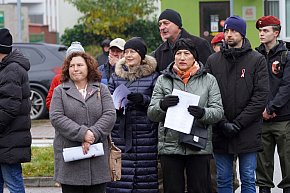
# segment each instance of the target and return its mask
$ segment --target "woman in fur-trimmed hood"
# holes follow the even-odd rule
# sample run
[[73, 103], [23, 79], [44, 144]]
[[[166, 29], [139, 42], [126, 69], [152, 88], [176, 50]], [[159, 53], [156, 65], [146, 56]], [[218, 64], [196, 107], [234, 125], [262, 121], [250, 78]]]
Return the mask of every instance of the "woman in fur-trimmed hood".
[[150, 102], [152, 93], [158, 74], [155, 70], [157, 65], [155, 58], [145, 54], [147, 53], [147, 48], [143, 40], [140, 38], [135, 37], [127, 41], [124, 48], [124, 58], [119, 61], [115, 67], [115, 72], [112, 76], [109, 82], [109, 88], [112, 95], [116, 88], [122, 84], [126, 86], [130, 92], [127, 96], [127, 104], [123, 107], [117, 110], [117, 120], [112, 133], [113, 142], [122, 149], [122, 176], [121, 181], [109, 183], [107, 189], [107, 193], [125, 193], [129, 192], [144, 193], [158, 193], [157, 168], [157, 132], [158, 124], [150, 121], [147, 116], [147, 109]]

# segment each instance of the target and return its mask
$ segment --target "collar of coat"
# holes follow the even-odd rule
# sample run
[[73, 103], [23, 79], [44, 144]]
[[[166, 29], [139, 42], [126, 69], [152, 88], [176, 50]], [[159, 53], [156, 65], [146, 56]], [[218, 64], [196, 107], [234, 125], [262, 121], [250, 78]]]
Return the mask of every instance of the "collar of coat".
[[[286, 44], [281, 40], [278, 40], [278, 44], [276, 45], [271, 49], [270, 50], [268, 55], [272, 57], [272, 56], [277, 54], [279, 53], [287, 50]], [[266, 49], [264, 45], [265, 44], [261, 44], [259, 47], [255, 48], [257, 51], [266, 56], [267, 54]]]
[[152, 74], [156, 71], [157, 63], [154, 57], [147, 55], [146, 55], [141, 65], [136, 66], [132, 67], [128, 67], [125, 63], [125, 58], [123, 58], [116, 63], [115, 70], [115, 74], [120, 77], [132, 81], [130, 80], [135, 80], [142, 77], [148, 76]]
[[[68, 80], [70, 81], [63, 82], [62, 85], [63, 89], [67, 92], [66, 93], [75, 98], [82, 98], [77, 88], [72, 80]], [[101, 96], [100, 95], [100, 83], [96, 81], [97, 82], [88, 82], [87, 89], [87, 94], [86, 98], [88, 98], [96, 93], [97, 93], [97, 97]]]
[[241, 48], [229, 48], [227, 44], [226, 43], [222, 46], [221, 51], [221, 52], [225, 57], [226, 58], [235, 59], [240, 57], [244, 55], [250, 51], [252, 51], [251, 45], [248, 39], [246, 38], [245, 37], [243, 44]]

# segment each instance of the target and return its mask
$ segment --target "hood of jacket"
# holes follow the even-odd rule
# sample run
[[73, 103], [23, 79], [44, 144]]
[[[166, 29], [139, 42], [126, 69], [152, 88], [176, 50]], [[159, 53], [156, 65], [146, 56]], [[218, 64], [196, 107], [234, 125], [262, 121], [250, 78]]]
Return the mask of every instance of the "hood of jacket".
[[18, 50], [17, 49], [13, 51], [5, 57], [3, 59], [1, 63], [0, 61], [0, 69], [4, 68], [10, 64], [13, 63], [17, 63], [21, 66], [27, 71], [30, 69], [30, 63], [28, 59]]
[[235, 59], [240, 57], [246, 54], [247, 52], [252, 51], [251, 45], [248, 39], [246, 37], [243, 41], [243, 44], [241, 48], [229, 48], [227, 44], [223, 44], [222, 48], [221, 49], [221, 53], [226, 57], [224, 58], [231, 59], [235, 60]]
[[152, 74], [156, 71], [157, 63], [155, 58], [151, 56], [148, 55], [147, 54], [141, 64], [137, 66], [129, 67], [125, 64], [125, 58], [123, 58], [116, 63], [115, 68], [115, 74], [120, 77], [132, 81], [130, 80], [135, 80], [142, 77], [148, 76]]
[[266, 48], [265, 48], [264, 44], [262, 44], [258, 47], [254, 49], [265, 56], [268, 55], [270, 55], [269, 56], [271, 57], [275, 55], [278, 55], [280, 52], [287, 51], [287, 49], [286, 45], [282, 40], [278, 40], [278, 44], [273, 47], [273, 48], [269, 50], [269, 54], [267, 54]]

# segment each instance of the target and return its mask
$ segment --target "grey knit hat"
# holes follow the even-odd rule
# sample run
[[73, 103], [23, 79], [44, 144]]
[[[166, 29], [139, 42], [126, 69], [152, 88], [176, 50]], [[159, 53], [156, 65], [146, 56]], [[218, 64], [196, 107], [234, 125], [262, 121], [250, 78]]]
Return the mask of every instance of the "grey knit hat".
[[76, 42], [72, 42], [70, 46], [67, 50], [66, 53], [66, 57], [67, 57], [71, 54], [75, 52], [85, 52], [85, 51], [80, 42], [74, 41]]

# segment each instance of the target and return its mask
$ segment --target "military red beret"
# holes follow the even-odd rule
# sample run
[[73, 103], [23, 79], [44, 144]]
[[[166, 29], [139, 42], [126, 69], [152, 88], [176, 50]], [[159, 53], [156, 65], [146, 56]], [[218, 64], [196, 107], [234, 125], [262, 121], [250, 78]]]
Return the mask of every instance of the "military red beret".
[[215, 44], [220, 43], [224, 40], [224, 34], [225, 33], [221, 32], [217, 34], [216, 34], [212, 40], [211, 39], [211, 44]]
[[280, 20], [274, 16], [264, 16], [260, 18], [259, 18], [256, 23], [256, 27], [257, 29], [262, 28], [266, 26], [271, 26], [280, 25]]

